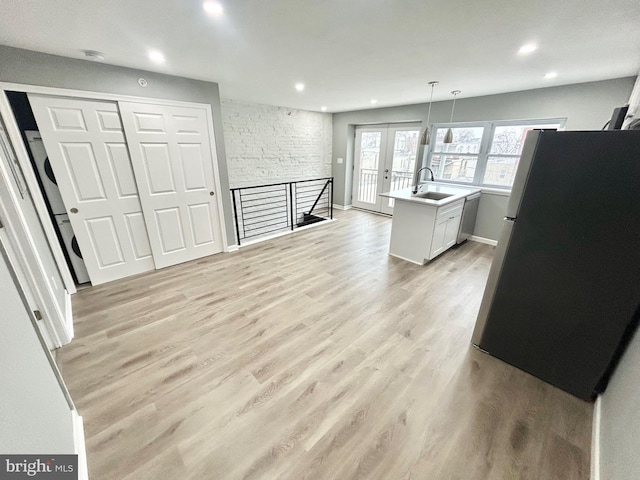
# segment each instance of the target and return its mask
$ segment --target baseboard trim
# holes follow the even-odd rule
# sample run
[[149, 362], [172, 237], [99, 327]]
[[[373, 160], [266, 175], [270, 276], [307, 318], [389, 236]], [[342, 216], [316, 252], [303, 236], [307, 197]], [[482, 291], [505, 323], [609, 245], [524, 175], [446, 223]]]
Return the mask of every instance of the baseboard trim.
[[65, 321], [66, 321], [65, 328], [65, 332], [68, 336], [68, 341], [66, 341], [62, 344], [66, 344], [70, 343], [74, 336], [73, 316], [73, 312], [71, 294], [65, 291], [65, 312], [66, 316]]
[[421, 263], [417, 262], [414, 260], [409, 259], [399, 255], [395, 254], [389, 252], [388, 255], [393, 257], [396, 258], [421, 266], [422, 266], [426, 263]]
[[497, 246], [498, 242], [495, 240], [483, 237], [472, 235], [469, 239], [470, 241], [474, 241], [480, 243], [489, 244], [487, 245]]
[[599, 394], [595, 402], [593, 418], [592, 431], [591, 458], [591, 480], [600, 480], [600, 445], [601, 423], [601, 402], [602, 396]]
[[231, 245], [227, 247], [226, 251], [227, 253], [232, 252], [238, 251], [239, 250], [239, 246], [237, 244], [235, 245]]
[[359, 211], [376, 215], [381, 216], [388, 218], [392, 218], [392, 214], [383, 213], [358, 207], [351, 207], [354, 209], [358, 211]]
[[332, 205], [334, 209], [343, 210], [348, 210], [352, 208], [352, 205], [347, 205], [345, 206], [343, 205], [334, 204]]
[[334, 219], [327, 219], [323, 221], [317, 222], [301, 227], [296, 228], [293, 230], [288, 230], [267, 235], [249, 240], [247, 240], [239, 246], [235, 246], [240, 249], [246, 247], [259, 243], [270, 240], [280, 237], [293, 234], [302, 231], [331, 223], [336, 221], [335, 217]]
[[85, 438], [83, 420], [81, 416], [79, 416], [76, 410], [71, 410], [74, 439], [74, 450], [78, 457], [78, 480], [88, 480], [88, 469]]

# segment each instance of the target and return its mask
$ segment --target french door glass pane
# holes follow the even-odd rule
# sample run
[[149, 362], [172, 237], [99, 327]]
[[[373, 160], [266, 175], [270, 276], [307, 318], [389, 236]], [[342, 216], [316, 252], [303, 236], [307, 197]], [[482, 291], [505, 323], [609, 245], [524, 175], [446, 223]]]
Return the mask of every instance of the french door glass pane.
[[438, 128], [436, 132], [436, 139], [434, 147], [434, 152], [458, 153], [471, 154], [476, 154], [480, 152], [482, 138], [484, 131], [484, 127], [457, 127], [452, 128], [453, 136], [453, 142], [448, 144], [443, 143], [447, 128]]
[[362, 202], [372, 203], [376, 203], [377, 194], [378, 171], [380, 156], [380, 149], [382, 132], [363, 132], [361, 138], [359, 166], [360, 166], [360, 173], [358, 193], [358, 200]]
[[473, 182], [477, 163], [477, 156], [433, 154], [431, 161], [431, 167], [436, 173], [436, 177], [439, 179], [470, 183]]
[[395, 132], [393, 155], [392, 162], [390, 191], [394, 191], [411, 187], [417, 152], [420, 130], [403, 130]]
[[489, 185], [506, 186], [511, 186], [513, 183], [517, 169], [520, 157], [518, 156], [489, 156], [483, 180], [483, 184]]

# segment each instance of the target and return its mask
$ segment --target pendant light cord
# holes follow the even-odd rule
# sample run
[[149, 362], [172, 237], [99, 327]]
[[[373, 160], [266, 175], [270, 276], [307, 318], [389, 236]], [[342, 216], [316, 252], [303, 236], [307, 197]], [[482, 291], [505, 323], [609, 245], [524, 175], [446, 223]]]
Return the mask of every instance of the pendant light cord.
[[453, 121], [454, 112], [456, 100], [458, 94], [461, 93], [459, 90], [455, 90], [451, 92], [454, 96], [451, 114], [450, 121], [451, 124]]
[[428, 129], [430, 124], [430, 117], [432, 102], [435, 84], [436, 83], [432, 83], [431, 86], [431, 93], [430, 98], [428, 111], [427, 126], [426, 128]]
[[453, 121], [454, 112], [456, 100], [456, 96], [454, 96], [454, 98], [453, 102], [451, 115], [450, 119], [450, 123], [454, 122]]

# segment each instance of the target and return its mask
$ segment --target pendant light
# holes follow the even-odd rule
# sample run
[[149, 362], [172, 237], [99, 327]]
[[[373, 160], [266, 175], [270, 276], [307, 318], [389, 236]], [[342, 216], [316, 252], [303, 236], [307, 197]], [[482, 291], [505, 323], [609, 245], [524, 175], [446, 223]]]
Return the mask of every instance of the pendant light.
[[[448, 144], [449, 144], [453, 142], [453, 134], [452, 129], [453, 128], [449, 127], [444, 137], [443, 143]], [[450, 122], [451, 124], [453, 121], [454, 110], [455, 108], [456, 96], [462, 92], [459, 90], [455, 90], [450, 93], [454, 96], [452, 108]]]
[[437, 81], [431, 81], [427, 84], [431, 86], [431, 94], [429, 102], [428, 115], [426, 127], [420, 140], [420, 145], [429, 145], [430, 139], [431, 134], [429, 129], [430, 121], [430, 115], [433, 96], [434, 87], [440, 83]]

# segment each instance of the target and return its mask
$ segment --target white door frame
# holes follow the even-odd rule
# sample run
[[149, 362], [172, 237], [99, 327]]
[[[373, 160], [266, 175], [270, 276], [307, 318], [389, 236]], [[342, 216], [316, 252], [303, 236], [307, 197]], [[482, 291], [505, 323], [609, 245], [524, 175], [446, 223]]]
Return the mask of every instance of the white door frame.
[[[42, 311], [51, 342], [53, 347], [58, 347], [70, 342], [73, 337], [73, 324], [71, 316], [71, 302], [69, 292], [65, 296], [65, 305], [66, 315], [59, 308], [55, 301], [51, 301], [54, 295], [49, 284], [44, 266], [39, 254], [35, 249], [33, 240], [28, 231], [22, 227], [27, 223], [24, 219], [22, 210], [16, 200], [18, 194], [11, 183], [9, 172], [6, 172], [3, 163], [0, 163], [0, 198], [5, 197], [0, 204], [0, 219], [3, 224], [1, 236], [6, 236], [7, 251], [19, 269], [20, 276], [27, 280], [27, 284], [22, 287], [29, 291], [29, 299], [37, 301], [38, 306]], [[29, 263], [28, 256], [31, 252], [35, 255], [34, 262]], [[20, 230], [26, 238], [20, 240], [17, 235]]]
[[[217, 160], [213, 163], [215, 187], [217, 191], [221, 192], [219, 168], [217, 158], [216, 144], [211, 105], [207, 104], [141, 97], [53, 87], [48, 87], [24, 84], [0, 82], [0, 111], [5, 121], [8, 135], [14, 147], [18, 161], [24, 174], [28, 188], [32, 194], [36, 208], [68, 292], [71, 294], [76, 292], [76, 286], [59, 243], [42, 194], [38, 184], [16, 120], [5, 92], [12, 91], [66, 97], [113, 101], [122, 101], [174, 106], [205, 108], [206, 113], [208, 130], [211, 143], [212, 157]], [[227, 240], [223, 203], [221, 198], [218, 203], [219, 223], [222, 239], [224, 252], [230, 251]]]
[[41, 191], [33, 169], [16, 120], [3, 87], [0, 97], [0, 114], [5, 121], [7, 132], [22, 171], [23, 177], [30, 193], [47, 239], [64, 283], [65, 288], [69, 294], [74, 294], [77, 290], [74, 280], [59, 242], [45, 202], [43, 194]]

